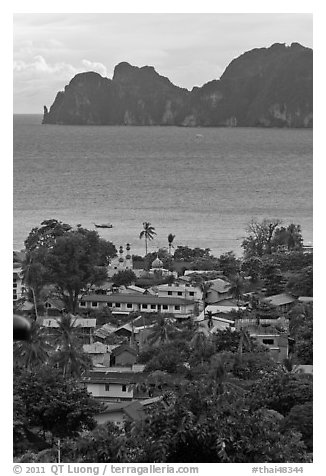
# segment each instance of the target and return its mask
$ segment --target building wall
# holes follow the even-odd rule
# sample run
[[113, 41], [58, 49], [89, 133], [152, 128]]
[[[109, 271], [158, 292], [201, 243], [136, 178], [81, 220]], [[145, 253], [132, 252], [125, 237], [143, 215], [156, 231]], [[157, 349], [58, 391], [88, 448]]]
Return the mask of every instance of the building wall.
[[98, 354], [89, 354], [92, 360], [93, 365], [100, 364], [106, 367], [109, 367], [110, 365], [110, 353], [105, 353], [101, 354], [97, 353]]
[[18, 268], [13, 270], [13, 302], [17, 301], [17, 300], [21, 299], [23, 290], [22, 281], [21, 270]]
[[275, 335], [259, 335], [257, 336], [252, 336], [259, 344], [267, 346], [273, 359], [277, 362], [281, 362], [288, 357], [288, 346], [283, 336]]
[[199, 288], [192, 286], [188, 286], [181, 284], [180, 285], [174, 284], [169, 284], [165, 285], [161, 285], [157, 287], [158, 296], [163, 297], [178, 297], [186, 299], [201, 300], [202, 298], [202, 293]]
[[[108, 307], [112, 312], [117, 314], [120, 312], [122, 313], [138, 311], [151, 312], [157, 312], [178, 314], [180, 315], [191, 314], [194, 309], [194, 304], [184, 305], [180, 305], [178, 310], [177, 306], [169, 304], [165, 305], [149, 304], [119, 303], [118, 298], [116, 302], [109, 306], [108, 305], [109, 303], [97, 301], [91, 301], [85, 302], [86, 306], [79, 302], [79, 309], [90, 309], [97, 310], [102, 309]], [[117, 302], [120, 306], [116, 306]]]
[[[95, 397], [109, 399], [114, 399], [118, 401], [121, 399], [125, 400], [126, 399], [133, 399], [133, 388], [127, 385], [118, 383], [111, 383], [107, 384], [103, 383], [93, 383], [89, 382], [87, 385], [87, 390]], [[105, 385], [109, 385], [108, 389]], [[122, 390], [125, 386], [125, 391]]]

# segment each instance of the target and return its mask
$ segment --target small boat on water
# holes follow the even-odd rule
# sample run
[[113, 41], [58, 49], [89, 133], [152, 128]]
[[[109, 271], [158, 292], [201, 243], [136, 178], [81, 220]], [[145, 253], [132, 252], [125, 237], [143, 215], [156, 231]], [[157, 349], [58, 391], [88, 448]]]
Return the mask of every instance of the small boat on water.
[[113, 228], [113, 225], [109, 223], [99, 224], [94, 223], [95, 227], [98, 228]]

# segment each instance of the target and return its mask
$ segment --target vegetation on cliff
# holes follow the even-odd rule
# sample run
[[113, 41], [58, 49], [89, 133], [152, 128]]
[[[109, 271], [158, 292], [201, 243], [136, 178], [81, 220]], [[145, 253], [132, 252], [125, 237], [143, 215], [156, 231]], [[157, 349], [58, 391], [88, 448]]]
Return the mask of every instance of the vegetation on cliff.
[[78, 73], [65, 88], [64, 92], [59, 92], [49, 111], [45, 106], [43, 124], [148, 125], [213, 126], [308, 127], [312, 127], [312, 97], [313, 83], [312, 50], [293, 42], [291, 46], [277, 43], [268, 48], [257, 48], [245, 53], [231, 62], [219, 80], [211, 81], [201, 87], [195, 87], [191, 91], [175, 86], [165, 77], [159, 75], [152, 66], [136, 67], [124, 62], [116, 66], [112, 80], [105, 78], [94, 72]]

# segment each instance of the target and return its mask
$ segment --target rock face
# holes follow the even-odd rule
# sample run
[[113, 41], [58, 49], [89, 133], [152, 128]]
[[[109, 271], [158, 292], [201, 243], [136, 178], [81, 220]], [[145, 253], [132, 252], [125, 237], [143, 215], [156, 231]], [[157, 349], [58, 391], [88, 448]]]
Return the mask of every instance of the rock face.
[[112, 80], [105, 78], [94, 72], [81, 73], [74, 77], [64, 91], [58, 93], [49, 111], [45, 105], [43, 124], [116, 125], [167, 125], [190, 126], [225, 126], [300, 127], [312, 127], [313, 83], [312, 50], [294, 42], [290, 47], [280, 44], [275, 44], [268, 48], [255, 49], [245, 53], [231, 62], [219, 80], [214, 80], [191, 91], [173, 85], [168, 78], [161, 76], [150, 65], [139, 68], [124, 62], [116, 66]]

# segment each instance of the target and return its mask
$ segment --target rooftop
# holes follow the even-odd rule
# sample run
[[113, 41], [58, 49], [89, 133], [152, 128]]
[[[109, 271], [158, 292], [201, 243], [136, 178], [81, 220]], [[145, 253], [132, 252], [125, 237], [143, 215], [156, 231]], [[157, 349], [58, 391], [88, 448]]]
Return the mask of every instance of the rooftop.
[[293, 303], [293, 302], [297, 300], [292, 296], [286, 293], [282, 293], [280, 294], [274, 295], [264, 298], [263, 301], [267, 302], [272, 305], [277, 306], [279, 306]]
[[[90, 328], [95, 328], [96, 326], [96, 319], [78, 318], [74, 318], [73, 321], [73, 327]], [[48, 327], [54, 328], [58, 328], [59, 327], [59, 323], [58, 319], [52, 318], [44, 318], [43, 321], [43, 326]]]
[[162, 297], [149, 295], [137, 294], [128, 294], [116, 293], [111, 295], [97, 295], [93, 294], [89, 295], [86, 295], [81, 298], [81, 301], [86, 302], [91, 302], [122, 303], [148, 304], [187, 305], [191, 305], [195, 301], [187, 299], [174, 297]]

